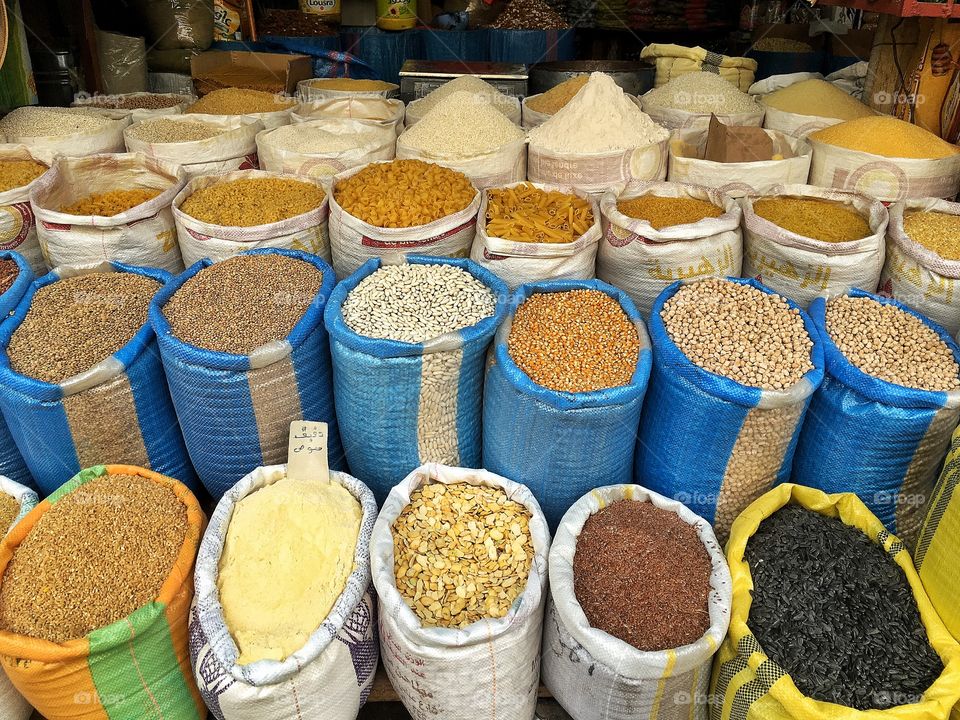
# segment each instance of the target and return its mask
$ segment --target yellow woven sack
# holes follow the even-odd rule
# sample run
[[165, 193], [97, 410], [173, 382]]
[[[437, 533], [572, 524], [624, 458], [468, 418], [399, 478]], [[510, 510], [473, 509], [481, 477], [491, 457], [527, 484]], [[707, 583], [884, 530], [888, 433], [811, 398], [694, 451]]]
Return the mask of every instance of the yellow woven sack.
[[641, 51], [641, 59], [653, 60], [656, 66], [655, 87], [660, 87], [677, 76], [696, 71], [703, 71], [716, 73], [739, 88], [741, 92], [746, 92], [753, 83], [758, 64], [755, 60], [743, 57], [733, 57], [714, 53], [698, 46], [691, 48], [673, 44], [650, 44]]
[[[734, 590], [729, 633], [716, 656], [711, 683], [711, 720], [945, 720], [960, 697], [960, 647], [947, 630], [923, 589], [908, 552], [897, 538], [889, 533], [877, 517], [852, 493], [828, 495], [818, 490], [791, 484], [783, 484], [770, 491], [749, 506], [733, 524], [727, 550]], [[883, 547], [903, 570], [914, 595], [931, 645], [944, 662], [944, 671], [924, 695], [922, 702], [882, 710], [861, 711], [835, 704], [816, 700], [802, 694], [788, 674], [765, 654], [749, 627], [753, 582], [744, 554], [747, 543], [762, 522], [787, 504], [794, 504], [830, 517], [837, 517], [847, 525], [858, 528]]]

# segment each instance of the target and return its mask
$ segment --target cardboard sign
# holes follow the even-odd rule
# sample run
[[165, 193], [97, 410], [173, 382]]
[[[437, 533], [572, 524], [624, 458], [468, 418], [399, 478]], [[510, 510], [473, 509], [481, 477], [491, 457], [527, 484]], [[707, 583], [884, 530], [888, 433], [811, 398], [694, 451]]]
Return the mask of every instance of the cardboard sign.
[[328, 448], [327, 444], [328, 434], [328, 427], [325, 422], [293, 421], [290, 427], [288, 451], [287, 477], [294, 479], [329, 482]]
[[724, 163], [734, 163], [768, 161], [774, 158], [773, 139], [760, 127], [728, 126], [719, 121], [715, 115], [711, 115], [704, 158], [709, 161]]

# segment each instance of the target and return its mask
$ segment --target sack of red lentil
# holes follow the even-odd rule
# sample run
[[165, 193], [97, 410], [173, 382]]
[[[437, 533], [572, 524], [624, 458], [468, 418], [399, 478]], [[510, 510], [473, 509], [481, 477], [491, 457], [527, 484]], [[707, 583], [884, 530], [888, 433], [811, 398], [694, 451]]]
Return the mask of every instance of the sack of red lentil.
[[[600, 205], [605, 230], [599, 246], [596, 267], [597, 278], [624, 290], [634, 301], [644, 317], [648, 317], [655, 299], [669, 285], [681, 278], [740, 276], [742, 260], [741, 211], [736, 201], [719, 190], [670, 182], [631, 183], [621, 194], [612, 190], [601, 196]], [[697, 222], [654, 229], [648, 221], [631, 217], [618, 210], [618, 203], [647, 195], [694, 199], [709, 202], [723, 209], [723, 214], [715, 218], [705, 218]]]
[[[177, 243], [171, 204], [186, 182], [183, 170], [177, 166], [134, 153], [78, 157], [58, 157], [50, 169], [33, 188], [30, 195], [31, 206], [36, 216], [39, 241], [48, 264], [52, 267], [114, 261], [140, 266], [159, 268], [175, 273], [182, 271], [184, 266]], [[129, 200], [117, 194], [138, 191], [140, 196]]]
[[[62, 280], [103, 273], [130, 273], [164, 285], [172, 279], [166, 271], [115, 263], [81, 266], [62, 266], [33, 283], [10, 318], [0, 326], [0, 406], [13, 437], [39, 489], [50, 494], [75, 473], [108, 457], [122, 463], [136, 464], [170, 476], [192, 487], [196, 476], [187, 454], [167, 387], [152, 328], [146, 321], [129, 341], [100, 362], [58, 382], [42, 380], [14, 370], [10, 360], [10, 341], [26, 320], [37, 292]], [[91, 304], [123, 302], [123, 296], [100, 295], [97, 290], [70, 290], [70, 302]], [[33, 343], [47, 340], [39, 335]], [[69, 344], [62, 352], [71, 352]]]
[[[632, 476], [637, 431], [652, 361], [649, 338], [640, 314], [626, 292], [598, 281], [557, 280], [524, 285], [513, 294], [510, 303], [511, 311], [498, 329], [491, 361], [487, 366], [484, 385], [483, 440], [483, 467], [503, 476], [519, 478], [536, 496], [551, 528], [555, 528], [566, 511], [584, 493], [614, 478]], [[580, 392], [558, 391], [538, 383], [522, 370], [510, 353], [509, 341], [517, 309], [530, 297], [540, 293], [561, 293], [576, 290], [597, 290], [616, 301], [628, 321], [634, 327], [638, 344], [637, 360], [628, 382], [614, 387]]]
[[309, 211], [280, 221], [251, 226], [218, 225], [192, 217], [182, 210], [183, 203], [197, 191], [223, 183], [246, 179], [255, 179], [283, 181], [294, 180], [314, 185], [323, 190], [321, 179], [307, 176], [294, 178], [281, 173], [256, 170], [239, 170], [219, 175], [208, 175], [192, 178], [174, 199], [172, 205], [177, 237], [184, 263], [188, 268], [203, 259], [220, 260], [255, 248], [278, 248], [296, 250], [316, 255], [329, 263], [331, 259], [328, 229], [328, 198]]
[[[34, 274], [24, 257], [13, 251], [0, 251], [0, 265], [6, 266], [4, 269], [5, 273], [0, 280], [0, 288], [9, 283], [7, 289], [0, 293], [0, 317], [6, 318], [14, 311], [29, 289], [34, 280]], [[0, 475], [5, 476], [16, 482], [34, 488], [35, 482], [12, 436], [5, 420], [0, 415]], [[14, 262], [15, 267], [8, 264]]]
[[[29, 203], [30, 194], [39, 183], [45, 171], [37, 166], [35, 178], [22, 185], [0, 192], [0, 246], [17, 252], [25, 258], [35, 273], [46, 274], [48, 267], [42, 253], [36, 225], [36, 217]], [[25, 145], [0, 145], [0, 162], [33, 162], [42, 164]]]
[[[193, 680], [188, 649], [188, 614], [193, 594], [193, 566], [206, 519], [195, 497], [184, 485], [168, 477], [134, 466], [110, 465], [86, 468], [48, 497], [13, 528], [0, 547], [0, 576], [8, 569], [11, 558], [46, 514], [84, 485], [106, 475], [138, 475], [170, 490], [185, 507], [186, 533], [172, 569], [166, 577], [156, 598], [122, 619], [79, 638], [59, 643], [0, 630], [0, 663], [13, 684], [46, 720], [72, 720], [76, 718], [110, 718], [114, 720], [142, 720], [147, 717], [176, 718], [180, 720], [202, 720], [207, 713]], [[102, 502], [117, 503], [125, 498], [105, 497]], [[88, 563], [89, 559], [75, 558], [74, 563]], [[136, 551], [148, 552], [149, 545]]]
[[[851, 289], [846, 296], [875, 300], [863, 306], [876, 312], [862, 314], [851, 304], [845, 320], [839, 315], [827, 321], [828, 301], [817, 298], [808, 310], [821, 337], [825, 359], [825, 379], [811, 400], [808, 416], [799, 437], [793, 464], [792, 481], [829, 492], [855, 492], [883, 523], [913, 549], [952, 433], [960, 418], [960, 383], [949, 361], [960, 363], [960, 349], [945, 330], [898, 301]], [[849, 339], [864, 355], [853, 360], [891, 378], [897, 367], [896, 383], [868, 373], [846, 355], [829, 328]], [[942, 365], [944, 374], [954, 378], [933, 378], [951, 389], [922, 389], [915, 385], [927, 382], [928, 367], [919, 367], [924, 358]], [[877, 304], [898, 308], [914, 320], [893, 326], [891, 317], [882, 315]], [[945, 356], [935, 354], [938, 344]], [[863, 334], [860, 343], [851, 340]], [[880, 335], [875, 344], [868, 339]]]
[[[729, 631], [717, 653], [711, 677], [711, 720], [838, 720], [846, 718], [870, 717], [879, 720], [946, 720], [960, 696], [960, 648], [951, 637], [924, 590], [907, 548], [851, 493], [828, 495], [818, 490], [789, 483], [778, 486], [753, 503], [734, 523], [726, 551], [734, 588]], [[942, 662], [945, 669], [921, 695], [899, 698], [899, 692], [886, 688], [863, 699], [875, 707], [865, 711], [803, 694], [794, 679], [759, 642], [754, 618], [757, 592], [756, 581], [746, 557], [749, 543], [770, 519], [789, 506], [796, 506], [829, 518], [835, 518], [849, 528], [858, 530], [888, 555], [895, 578], [903, 578], [910, 591], [929, 644]], [[888, 661], [879, 642], [865, 635], [870, 629], [870, 616], [859, 637], [844, 636], [840, 642], [862, 644], [862, 650], [844, 652], [847, 675]], [[840, 597], [865, 592], [882, 595], [876, 602], [900, 602], [877, 587], [880, 577], [869, 582], [835, 575], [847, 568], [836, 567], [824, 583]], [[778, 544], [774, 552], [800, 554], [794, 564], [803, 565], [816, 553], [819, 537], [796, 537], [789, 550]], [[797, 660], [821, 672], [824, 684], [830, 683], [834, 659], [803, 656]], [[794, 619], [787, 626], [790, 630], [802, 625], [832, 628], [821, 616]], [[828, 556], [818, 562], [819, 567], [829, 562], [831, 569], [840, 564]], [[905, 607], [897, 616], [906, 617], [909, 613]], [[768, 622], [773, 618], [768, 607], [765, 614]], [[887, 709], [875, 709], [878, 701]], [[910, 659], [898, 658], [901, 664]]]
[[245, 664], [238, 663], [241, 653], [227, 623], [220, 593], [221, 565], [234, 512], [241, 500], [287, 476], [283, 465], [257, 468], [231, 488], [218, 503], [201, 542], [196, 567], [196, 595], [190, 616], [190, 658], [198, 688], [213, 716], [220, 720], [297, 720], [308, 715], [326, 720], [354, 720], [370, 692], [379, 657], [376, 604], [371, 582], [369, 543], [378, 509], [372, 493], [364, 484], [346, 473], [332, 472], [329, 481], [341, 485], [362, 505], [361, 529], [356, 540], [353, 568], [342, 591], [325, 619], [301, 647], [281, 660], [264, 659]]
[[395, 99], [344, 97], [323, 100], [302, 102], [294, 108], [290, 118], [293, 124], [331, 118], [344, 118], [364, 120], [392, 128], [398, 136], [403, 132], [405, 108], [403, 101]]
[[[158, 293], [150, 309], [150, 321], [156, 335], [169, 388], [190, 457], [204, 486], [217, 499], [255, 467], [278, 462], [287, 456], [289, 424], [298, 418], [329, 423], [328, 445], [331, 467], [342, 468], [342, 452], [334, 409], [328, 339], [323, 322], [324, 308], [336, 282], [332, 269], [318, 257], [305, 252], [272, 248], [247, 251], [243, 255], [279, 255], [305, 262], [317, 268], [323, 275], [320, 289], [284, 341], [266, 343], [245, 354], [207, 350], [176, 337], [164, 310], [177, 291], [204, 269], [215, 263], [208, 258], [191, 266]], [[274, 299], [278, 304], [297, 303], [285, 290]]]
[[179, 141], [168, 135], [159, 133], [152, 140], [139, 138], [144, 123], [137, 123], [124, 130], [125, 148], [130, 152], [142, 153], [158, 160], [181, 165], [188, 179], [203, 175], [217, 175], [236, 170], [255, 169], [259, 167], [257, 153], [256, 136], [265, 126], [257, 119], [244, 116], [228, 116], [197, 114], [166, 116], [162, 119], [173, 123], [201, 123], [223, 129], [219, 134], [201, 140]]
[[[540, 677], [540, 657], [543, 611], [547, 593], [547, 559], [551, 536], [536, 500], [526, 486], [486, 471], [427, 464], [414, 470], [390, 492], [375, 525], [371, 542], [371, 569], [380, 607], [379, 618], [383, 665], [403, 704], [414, 717], [440, 716], [448, 720], [471, 720], [479, 716], [495, 720], [533, 720]], [[400, 547], [398, 522], [416, 494], [439, 484], [449, 488], [461, 483], [500, 490], [506, 504], [510, 501], [528, 514], [526, 532], [517, 522], [501, 523], [499, 541], [487, 536], [483, 544], [505, 562], [517, 559], [518, 553], [497, 550], [512, 547], [506, 538], [514, 538], [529, 569], [524, 576], [514, 569], [504, 576], [525, 584], [508, 608], [498, 608], [496, 617], [484, 611], [486, 602], [494, 602], [498, 591], [473, 590], [481, 594], [478, 607], [470, 602], [470, 585], [483, 583], [483, 576], [471, 576], [462, 591], [460, 608], [468, 607], [465, 627], [426, 624], [404, 598], [415, 593], [407, 584], [402, 592], [397, 585], [395, 547]], [[493, 523], [505, 506], [499, 504], [482, 515]], [[445, 605], [452, 611], [459, 607], [452, 601], [430, 605], [435, 608]], [[478, 514], [468, 506], [460, 510], [470, 518]], [[415, 565], [403, 577], [418, 575]], [[479, 493], [472, 502], [481, 503]], [[522, 532], [515, 534], [512, 525]]]
[[[786, 185], [773, 188], [767, 197], [748, 196], [742, 199], [744, 244], [742, 276], [754, 278], [806, 308], [815, 297], [829, 297], [855, 287], [870, 292], [876, 288], [884, 262], [888, 216], [886, 208], [878, 201], [864, 196], [807, 185]], [[756, 213], [754, 206], [758, 201], [775, 201], [780, 198], [824, 200], [854, 212], [867, 222], [868, 234], [856, 239], [833, 242], [803, 235], [780, 226]], [[825, 217], [814, 222], [822, 232], [829, 230], [819, 225], [830, 221]]]
[[[468, 467], [481, 466], [481, 422], [484, 362], [493, 334], [506, 313], [509, 293], [504, 283], [488, 271], [468, 260], [415, 256], [371, 260], [336, 286], [325, 311], [325, 321], [330, 337], [337, 416], [349, 465], [353, 473], [370, 486], [381, 503], [391, 488], [415, 468], [428, 461]], [[383, 333], [388, 324], [375, 308], [386, 307], [396, 329], [409, 326], [427, 338], [418, 342], [385, 338]], [[420, 327], [416, 317], [426, 318], [429, 311], [438, 326]], [[348, 301], [355, 310], [349, 325], [343, 311]], [[432, 266], [441, 270], [409, 270], [405, 266]], [[474, 294], [484, 294], [485, 314], [475, 310], [483, 303]], [[382, 269], [386, 270], [379, 278], [367, 281]], [[380, 298], [387, 292], [395, 302]], [[427, 292], [418, 296], [417, 288]]]
[[664, 180], [667, 175], [669, 137], [660, 142], [631, 150], [572, 155], [555, 153], [532, 144], [528, 147], [527, 168], [527, 177], [531, 182], [569, 186], [588, 193], [598, 194], [608, 191], [620, 192], [631, 182]]
[[[94, 154], [124, 152], [124, 130], [130, 123], [130, 118], [120, 113], [110, 113], [91, 116], [80, 110], [69, 110], [65, 108], [50, 108], [26, 106], [12, 111], [0, 121], [0, 136], [4, 137], [6, 142], [26, 146], [34, 158], [49, 165], [57, 155], [76, 157]], [[87, 118], [84, 122], [90, 127], [67, 134], [35, 135], [42, 128], [54, 129], [51, 125], [60, 123], [62, 113], [65, 126], [76, 113]]]
[[[554, 539], [549, 556], [550, 593], [545, 614], [542, 659], [542, 681], [554, 697], [576, 720], [651, 720], [662, 717], [705, 719], [711, 660], [727, 632], [732, 592], [730, 575], [723, 552], [709, 523], [679, 503], [634, 484], [603, 486], [584, 494], [564, 515]], [[574, 561], [584, 526], [591, 516], [619, 501], [646, 503], [673, 514], [696, 531], [710, 561], [707, 629], [697, 641], [673, 649], [643, 652], [627, 642], [591, 625], [575, 592]], [[653, 559], [665, 573], [672, 573], [670, 558]], [[631, 538], [630, 545], [643, 557], [641, 548]], [[616, 572], [611, 568], [597, 567], [597, 572]], [[631, 603], [633, 598], [619, 599]]]
[[960, 203], [933, 198], [924, 198], [895, 203], [889, 207], [890, 220], [887, 230], [886, 257], [880, 277], [877, 293], [900, 301], [923, 314], [946, 329], [955, 338], [960, 330], [960, 231]]
[[[471, 259], [479, 265], [486, 268], [505, 281], [511, 290], [529, 282], [566, 279], [574, 280], [594, 278], [596, 253], [602, 234], [599, 205], [596, 199], [571, 187], [535, 184], [539, 190], [560, 192], [578, 196], [589, 202], [594, 221], [589, 229], [571, 242], [525, 242], [512, 240], [488, 234], [486, 221], [490, 187], [484, 190], [478, 215], [477, 230], [471, 252]], [[526, 183], [512, 183], [505, 188], [515, 188]]]

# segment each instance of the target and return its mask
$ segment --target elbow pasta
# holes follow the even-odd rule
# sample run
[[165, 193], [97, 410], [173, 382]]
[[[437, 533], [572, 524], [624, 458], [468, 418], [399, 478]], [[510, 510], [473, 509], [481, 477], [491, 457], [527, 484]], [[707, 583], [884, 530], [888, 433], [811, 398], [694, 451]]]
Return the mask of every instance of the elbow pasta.
[[588, 231], [595, 219], [588, 201], [578, 196], [556, 191], [543, 191], [528, 182], [515, 187], [487, 190], [486, 230], [488, 235], [519, 242], [542, 243], [571, 243]]

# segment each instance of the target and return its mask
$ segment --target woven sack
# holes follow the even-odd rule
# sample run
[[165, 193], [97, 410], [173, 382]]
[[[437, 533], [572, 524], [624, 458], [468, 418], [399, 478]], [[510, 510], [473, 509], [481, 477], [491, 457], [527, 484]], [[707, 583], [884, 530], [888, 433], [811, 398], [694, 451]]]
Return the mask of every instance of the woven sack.
[[[35, 482], [11, 434], [5, 419], [0, 414], [0, 476], [4, 476], [15, 482], [35, 489]], [[0, 318], [6, 318], [13, 312], [30, 288], [34, 280], [34, 275], [29, 265], [23, 256], [13, 251], [0, 251], [0, 259], [10, 259], [17, 263], [19, 271], [18, 277], [7, 291], [0, 295]]]
[[97, 154], [124, 152], [123, 131], [130, 123], [130, 118], [114, 112], [106, 118], [107, 123], [103, 128], [65, 135], [49, 136], [32, 136], [27, 133], [13, 134], [7, 131], [5, 137], [6, 143], [26, 146], [34, 158], [50, 166], [57, 154], [75, 157]]
[[[45, 176], [41, 175], [26, 185], [0, 193], [0, 245], [6, 250], [16, 251], [26, 259], [34, 273], [42, 275], [49, 270], [42, 251], [37, 231], [35, 214], [29, 203], [30, 194]], [[34, 157], [25, 145], [0, 145], [0, 161], [32, 160], [40, 162], [38, 158]]]
[[405, 104], [397, 99], [363, 98], [347, 97], [303, 102], [296, 106], [291, 116], [292, 124], [328, 118], [345, 118], [363, 120], [374, 122], [393, 128], [396, 135], [401, 134], [404, 128]]

